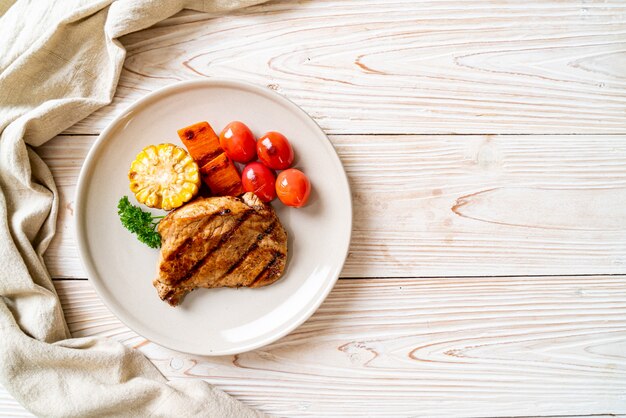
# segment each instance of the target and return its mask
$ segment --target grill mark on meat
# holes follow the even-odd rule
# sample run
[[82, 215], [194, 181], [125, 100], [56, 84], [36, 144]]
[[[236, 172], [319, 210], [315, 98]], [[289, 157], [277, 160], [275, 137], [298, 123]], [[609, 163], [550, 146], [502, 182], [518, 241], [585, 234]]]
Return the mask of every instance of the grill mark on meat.
[[270, 269], [274, 266], [273, 265], [277, 263], [279, 259], [279, 257], [283, 257], [285, 256], [282, 252], [276, 251], [275, 250], [272, 258], [266, 265], [263, 269], [254, 279], [249, 285], [249, 287], [254, 287], [254, 285], [266, 276], [266, 275], [271, 273]]
[[[251, 215], [254, 214], [254, 210], [246, 210], [240, 218], [235, 221], [234, 227], [225, 234], [223, 234], [218, 244], [210, 251], [208, 255], [217, 250], [231, 238], [234, 234]], [[229, 212], [224, 212], [227, 213]]]
[[[164, 261], [170, 262], [178, 258], [182, 254], [189, 250], [193, 245], [195, 240], [194, 237], [190, 236], [183, 241], [180, 245], [167, 255]], [[205, 219], [201, 219], [201, 223], [205, 225], [213, 221], [217, 216], [226, 214], [230, 213], [230, 209], [219, 211], [211, 214]], [[161, 264], [161, 271], [166, 265]]]
[[189, 204], [188, 210], [176, 210], [169, 213], [159, 224], [159, 232], [163, 238], [163, 242], [157, 275], [153, 283], [161, 299], [173, 306], [179, 305], [186, 294], [196, 288], [237, 287], [243, 286], [257, 288], [271, 284], [281, 277], [287, 260], [287, 234], [272, 208], [262, 202], [250, 192], [240, 197], [201, 197]]
[[[167, 257], [166, 256], [165, 261], [171, 261], [177, 258], [186, 251], [190, 248], [193, 241], [193, 237], [188, 237], [173, 251], [169, 253]], [[160, 270], [163, 270], [164, 265], [162, 265]]]
[[236, 232], [242, 225], [255, 211], [251, 209], [245, 211], [240, 218], [235, 221], [235, 224], [227, 233], [223, 234], [219, 242], [212, 248], [208, 250], [208, 252], [193, 265], [187, 274], [180, 279], [176, 281], [173, 285], [177, 285], [183, 282], [188, 280], [203, 266], [213, 253], [221, 248]]
[[272, 233], [278, 222], [274, 221], [270, 225], [269, 227], [257, 236], [257, 240], [250, 246], [248, 248], [235, 263], [232, 264], [229, 268], [222, 276], [220, 280], [225, 277], [231, 273], [244, 262], [250, 254], [256, 250], [259, 246], [261, 241], [267, 236]]

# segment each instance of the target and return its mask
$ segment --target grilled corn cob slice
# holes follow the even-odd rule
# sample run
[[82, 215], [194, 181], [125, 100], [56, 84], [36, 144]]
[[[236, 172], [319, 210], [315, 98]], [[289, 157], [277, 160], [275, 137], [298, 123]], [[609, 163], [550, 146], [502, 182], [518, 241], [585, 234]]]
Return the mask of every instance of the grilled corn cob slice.
[[149, 207], [169, 210], [179, 207], [191, 199], [198, 193], [201, 182], [198, 166], [185, 150], [173, 144], [167, 143], [147, 146], [138, 154], [132, 163], [128, 175], [130, 182], [130, 190], [135, 194], [137, 201]]

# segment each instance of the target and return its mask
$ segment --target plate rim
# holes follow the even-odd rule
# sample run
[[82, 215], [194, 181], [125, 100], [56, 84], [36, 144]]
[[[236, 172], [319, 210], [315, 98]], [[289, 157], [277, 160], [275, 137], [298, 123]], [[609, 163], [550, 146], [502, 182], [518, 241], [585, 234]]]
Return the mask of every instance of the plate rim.
[[[353, 204], [350, 184], [344, 167], [335, 147], [318, 123], [306, 112], [291, 100], [275, 91], [253, 83], [224, 77], [212, 77], [207, 79], [179, 81], [157, 89], [137, 99], [107, 124], [89, 150], [80, 170], [74, 197], [76, 215], [74, 219], [74, 228], [78, 246], [79, 257], [88, 279], [102, 302], [125, 326], [145, 339], [169, 349], [194, 355], [211, 356], [234, 355], [254, 350], [270, 344], [288, 335], [312, 316], [326, 299], [338, 280], [349, 253], [353, 227]], [[189, 350], [181, 350], [168, 344], [146, 337], [142, 327], [131, 326], [128, 322], [135, 322], [126, 320], [114, 304], [110, 304], [104, 296], [105, 291], [101, 283], [102, 279], [98, 275], [92, 261], [93, 257], [87, 249], [86, 231], [82, 229], [85, 216], [85, 189], [90, 177], [88, 172], [92, 167], [105, 143], [106, 139], [124, 117], [142, 106], [178, 90], [197, 86], [206, 87], [225, 86], [223, 85], [255, 92], [285, 105], [293, 112], [300, 113], [311, 126], [327, 140], [322, 143], [335, 157], [341, 169], [341, 174], [338, 179], [347, 191], [349, 226], [345, 248], [335, 269], [329, 273], [330, 279], [316, 300], [311, 304], [310, 308], [294, 316], [295, 320], [284, 328], [280, 328], [258, 341], [230, 349], [205, 351]]]

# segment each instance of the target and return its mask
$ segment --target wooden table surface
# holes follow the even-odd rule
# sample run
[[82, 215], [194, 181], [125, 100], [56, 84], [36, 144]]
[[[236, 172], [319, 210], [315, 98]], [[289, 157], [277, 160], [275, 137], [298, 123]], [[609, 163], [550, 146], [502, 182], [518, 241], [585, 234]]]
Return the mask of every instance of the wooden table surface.
[[[626, 414], [626, 4], [622, 1], [469, 1], [304, 0], [280, 1], [222, 16], [183, 12], [149, 29], [121, 39], [129, 51], [113, 104], [85, 119], [37, 150], [53, 170], [61, 196], [58, 233], [46, 257], [73, 336], [106, 335], [144, 352], [169, 379], [204, 379], [252, 406], [280, 416], [597, 416]], [[73, 232], [74, 193], [79, 170], [91, 145], [106, 124], [142, 95], [176, 81], [224, 75], [267, 86], [303, 107], [331, 137], [349, 176], [354, 200], [354, 228], [349, 256], [337, 286], [316, 314], [290, 335], [265, 348], [235, 356], [201, 357], [170, 351], [141, 338], [120, 323], [97, 297], [81, 266]], [[0, 416], [29, 415], [4, 391], [0, 390]]]

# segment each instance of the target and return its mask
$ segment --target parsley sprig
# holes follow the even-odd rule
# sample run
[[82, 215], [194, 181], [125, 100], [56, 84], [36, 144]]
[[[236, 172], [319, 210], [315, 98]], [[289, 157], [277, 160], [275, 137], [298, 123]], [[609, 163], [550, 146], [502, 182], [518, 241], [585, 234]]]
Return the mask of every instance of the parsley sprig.
[[152, 248], [159, 248], [161, 245], [161, 237], [156, 228], [160, 219], [165, 216], [155, 216], [130, 203], [128, 197], [123, 196], [118, 203], [118, 212], [122, 225], [131, 232], [135, 234], [140, 241]]

